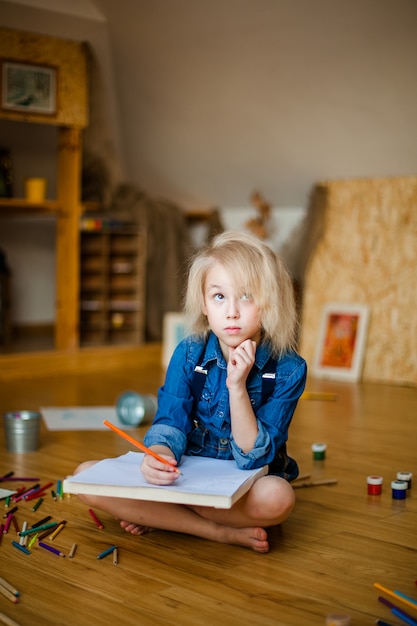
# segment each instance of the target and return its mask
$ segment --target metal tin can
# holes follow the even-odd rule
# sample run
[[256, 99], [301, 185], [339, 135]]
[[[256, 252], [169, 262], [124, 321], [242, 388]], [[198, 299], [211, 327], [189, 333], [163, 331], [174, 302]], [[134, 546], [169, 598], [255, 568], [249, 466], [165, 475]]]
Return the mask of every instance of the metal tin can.
[[157, 408], [157, 398], [152, 395], [142, 394], [132, 391], [126, 391], [117, 398], [116, 405], [116, 412], [121, 422], [126, 425], [133, 426], [138, 426], [142, 424], [150, 423], [154, 418]]

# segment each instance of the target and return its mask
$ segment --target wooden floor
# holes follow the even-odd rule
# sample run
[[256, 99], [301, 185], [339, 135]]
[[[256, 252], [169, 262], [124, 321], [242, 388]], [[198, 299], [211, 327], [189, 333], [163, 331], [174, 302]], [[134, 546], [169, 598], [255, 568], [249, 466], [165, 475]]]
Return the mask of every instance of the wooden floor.
[[[16, 537], [14, 528], [2, 538], [0, 549], [0, 574], [21, 591], [18, 605], [0, 595], [0, 611], [22, 626], [41, 624], [45, 626], [166, 625], [186, 626], [207, 625], [299, 626], [324, 625], [328, 614], [350, 615], [352, 626], [374, 624], [377, 617], [393, 624], [401, 624], [378, 599], [379, 592], [373, 587], [374, 581], [417, 599], [417, 389], [373, 384], [356, 385], [308, 380], [308, 390], [337, 393], [337, 400], [300, 399], [290, 432], [289, 452], [299, 460], [301, 472], [311, 474], [314, 479], [338, 479], [335, 485], [297, 489], [297, 506], [284, 525], [270, 531], [271, 552], [264, 556], [239, 547], [220, 545], [191, 537], [157, 531], [139, 538], [124, 533], [113, 519], [101, 514], [104, 530], [97, 529], [84, 505], [74, 496], [55, 501], [49, 495], [35, 514], [29, 502], [19, 506], [16, 517], [20, 526], [25, 519], [30, 524], [49, 514], [57, 521], [67, 519], [67, 526], [52, 543], [67, 555], [73, 543], [78, 545], [74, 559], [59, 557], [34, 545], [29, 556], [10, 545]], [[83, 372], [80, 376], [70, 373], [0, 381], [0, 411], [47, 406], [111, 405], [122, 390], [135, 389], [141, 393], [155, 393], [162, 379], [159, 346], [143, 352], [137, 363], [102, 373]], [[39, 452], [18, 456], [5, 451], [3, 431], [0, 435], [0, 475], [14, 469], [16, 474], [38, 476], [43, 483], [64, 478], [83, 459], [123, 455], [129, 445], [111, 432], [48, 432], [43, 425]], [[413, 471], [416, 484], [405, 501], [392, 500], [390, 483], [398, 471]], [[370, 473], [384, 476], [383, 494], [371, 497], [367, 495], [366, 478]], [[114, 565], [110, 556], [99, 561], [95, 556], [114, 543], [119, 547], [119, 564]], [[318, 441], [328, 444], [325, 461], [312, 460], [311, 444]], [[417, 610], [401, 606], [417, 619]], [[143, 437], [143, 427], [135, 435]]]

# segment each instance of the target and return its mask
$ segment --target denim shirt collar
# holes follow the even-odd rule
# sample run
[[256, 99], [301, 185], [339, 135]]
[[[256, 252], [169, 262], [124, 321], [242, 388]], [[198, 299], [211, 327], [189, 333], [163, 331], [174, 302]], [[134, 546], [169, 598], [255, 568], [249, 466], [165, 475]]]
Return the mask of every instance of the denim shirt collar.
[[[216, 361], [219, 368], [227, 369], [227, 364], [224, 358], [218, 338], [211, 330], [207, 340], [204, 356], [201, 362], [201, 367], [206, 367], [211, 362]], [[259, 370], [263, 370], [271, 356], [268, 344], [262, 343], [257, 346], [255, 358], [255, 365]]]

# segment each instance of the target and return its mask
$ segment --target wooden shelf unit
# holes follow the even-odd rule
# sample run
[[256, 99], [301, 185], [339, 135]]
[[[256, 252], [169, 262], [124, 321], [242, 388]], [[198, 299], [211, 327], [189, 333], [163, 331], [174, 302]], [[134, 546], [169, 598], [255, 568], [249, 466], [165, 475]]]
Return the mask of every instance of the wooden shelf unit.
[[79, 329], [81, 346], [141, 344], [144, 340], [145, 316], [146, 239], [145, 230], [139, 227], [112, 227], [99, 230], [82, 230], [80, 234], [80, 310], [79, 314], [80, 324]]
[[38, 34], [4, 28], [0, 28], [0, 57], [19, 64], [34, 63], [42, 67], [54, 67], [60, 79], [56, 82], [56, 110], [51, 113], [40, 113], [31, 109], [21, 110], [12, 106], [4, 107], [0, 110], [0, 118], [18, 122], [52, 125], [58, 127], [57, 166], [57, 199], [39, 204], [32, 204], [22, 199], [2, 199], [0, 203], [0, 216], [55, 216], [57, 224], [56, 233], [56, 295], [54, 344], [57, 350], [73, 351], [79, 347], [78, 325], [79, 263], [79, 222], [82, 211], [81, 198], [82, 130], [88, 125], [88, 54], [86, 46], [82, 42], [65, 40]]

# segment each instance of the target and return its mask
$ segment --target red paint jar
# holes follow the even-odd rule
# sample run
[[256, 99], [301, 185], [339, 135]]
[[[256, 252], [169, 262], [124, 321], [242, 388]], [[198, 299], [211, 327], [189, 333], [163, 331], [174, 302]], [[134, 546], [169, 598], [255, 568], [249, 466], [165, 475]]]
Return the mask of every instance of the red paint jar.
[[381, 476], [373, 475], [367, 477], [368, 495], [380, 495], [382, 492], [383, 477]]

